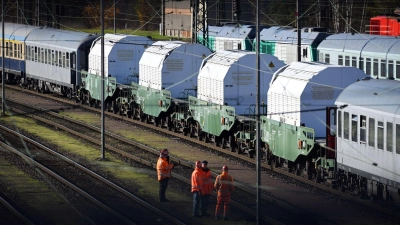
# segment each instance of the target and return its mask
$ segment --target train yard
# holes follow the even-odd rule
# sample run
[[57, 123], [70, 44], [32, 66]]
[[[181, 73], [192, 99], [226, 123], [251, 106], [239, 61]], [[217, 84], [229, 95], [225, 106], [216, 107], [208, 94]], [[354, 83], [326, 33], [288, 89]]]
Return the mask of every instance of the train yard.
[[[269, 167], [266, 163], [262, 165], [265, 170], [263, 174], [263, 185], [265, 189], [262, 204], [266, 222], [273, 224], [299, 224], [299, 220], [303, 224], [325, 224], [348, 223], [356, 221], [371, 221], [375, 220], [379, 223], [398, 223], [397, 213], [399, 209], [392, 206], [386, 207], [379, 203], [356, 199], [348, 193], [342, 193], [323, 184], [317, 184], [287, 172], [279, 170], [273, 171], [268, 171]], [[170, 149], [174, 157], [172, 160], [180, 165], [174, 171], [174, 176], [179, 182], [178, 188], [189, 190], [188, 180], [193, 166], [193, 161], [207, 158], [213, 170], [214, 174], [219, 173], [219, 167], [223, 164], [229, 164], [236, 181], [238, 181], [236, 190], [233, 197], [234, 202], [233, 206], [240, 214], [235, 213], [234, 220], [241, 220], [245, 218], [254, 218], [255, 208], [254, 181], [255, 177], [254, 170], [254, 160], [242, 155], [201, 142], [167, 130], [109, 113], [107, 123], [109, 132], [106, 137], [107, 151], [114, 151], [130, 161], [138, 161], [152, 168], [157, 159], [158, 151], [143, 144], [138, 144], [133, 141], [115, 134], [115, 130], [124, 130], [123, 126], [129, 126], [133, 133], [132, 127], [143, 132], [152, 133], [157, 136], [165, 136], [169, 141], [163, 142], [164, 146]], [[26, 115], [32, 117], [49, 127], [57, 127], [56, 130], [62, 130], [85, 139], [83, 142], [92, 142], [88, 145], [95, 145], [98, 149], [100, 136], [98, 127], [69, 119], [65, 115], [67, 109], [77, 108], [73, 111], [90, 111], [98, 113], [98, 109], [79, 105], [50, 96], [43, 96], [39, 98], [53, 98], [60, 102], [64, 101], [61, 106], [54, 106], [45, 110], [26, 106], [8, 101], [8, 107], [14, 111], [15, 115]], [[328, 208], [336, 208], [330, 217], [322, 212]], [[334, 220], [336, 214], [341, 214], [340, 222]], [[341, 209], [334, 206], [336, 203]]]

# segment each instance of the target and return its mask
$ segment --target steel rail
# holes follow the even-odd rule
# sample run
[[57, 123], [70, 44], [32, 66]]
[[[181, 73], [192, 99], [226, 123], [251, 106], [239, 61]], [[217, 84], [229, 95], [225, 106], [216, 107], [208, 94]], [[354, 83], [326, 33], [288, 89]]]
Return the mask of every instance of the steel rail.
[[[64, 126], [40, 117], [33, 115], [26, 115], [34, 119], [47, 124], [53, 126], [84, 139], [97, 145], [101, 145], [100, 141], [90, 137], [88, 137], [80, 133], [70, 129]], [[120, 150], [110, 145], [106, 144], [107, 149], [124, 156], [135, 161], [151, 167], [156, 169], [156, 165], [154, 163]], [[254, 209], [252, 209], [232, 199], [231, 200], [231, 204], [241, 210], [253, 216], [256, 216]], [[184, 177], [174, 172], [172, 172], [173, 177], [186, 183], [190, 185], [191, 183], [190, 179]], [[271, 224], [278, 225], [282, 225], [282, 223], [271, 218], [263, 214], [263, 219]], [[193, 167], [190, 163], [180, 160], [179, 163], [183, 163], [189, 165], [187, 166]], [[73, 160], [66, 159], [75, 165], [79, 168], [80, 165], [72, 161]], [[11, 109], [18, 113], [24, 113], [23, 111], [16, 109]], [[274, 199], [270, 202], [274, 203], [274, 200], [278, 203], [278, 200]], [[139, 146], [144, 147], [152, 149], [148, 147], [140, 144]], [[100, 176], [94, 173], [93, 172], [93, 176]], [[238, 187], [245, 187], [242, 185], [238, 185]], [[268, 196], [263, 196], [270, 199], [272, 199]], [[211, 194], [216, 197], [215, 193]], [[55, 154], [63, 156], [55, 152]], [[290, 209], [294, 209], [294, 208], [290, 206]], [[32, 107], [31, 105], [26, 107]], [[35, 145], [35, 142], [31, 143]], [[298, 213], [298, 210], [295, 211]], [[110, 185], [112, 184], [110, 181]], [[285, 203], [281, 203], [282, 205]]]
[[[15, 131], [1, 125], [0, 124], [0, 128], [6, 131], [21, 138], [26, 141], [42, 149], [72, 165], [84, 172], [99, 180], [123, 194], [138, 203], [161, 216], [165, 217], [175, 224], [184, 225], [185, 223], [174, 217], [149, 204], [128, 191], [105, 178], [70, 159], [43, 145]], [[35, 160], [2, 142], [0, 142], [1, 146], [5, 147], [26, 160], [37, 166], [41, 169], [50, 174], [58, 180], [62, 182], [86, 197], [90, 200], [97, 205], [97, 204], [120, 219], [128, 224], [136, 224], [124, 216], [119, 214], [90, 195], [77, 187], [63, 178], [59, 176], [49, 169], [37, 162]]]
[[32, 222], [23, 215], [10, 204], [4, 199], [1, 196], [0, 198], [0, 202], [9, 210], [17, 217], [26, 224], [29, 225], [34, 225], [34, 223]]
[[[327, 186], [291, 173], [280, 169], [274, 169], [269, 165], [265, 162], [262, 162], [261, 168], [270, 171], [272, 171], [281, 175], [289, 177], [304, 183], [315, 187], [323, 191], [327, 192], [362, 205], [373, 209], [386, 214], [397, 218], [399, 217], [397, 209], [395, 207], [391, 208], [384, 208], [379, 205], [363, 200]], [[160, 128], [155, 126], [151, 124], [147, 124], [127, 118], [124, 116], [118, 116], [110, 112], [106, 112], [107, 115], [128, 122], [150, 129], [166, 133], [166, 134], [180, 138], [185, 140], [205, 147], [221, 153], [255, 165], [254, 159], [233, 152], [221, 150], [221, 148], [194, 139], [183, 135], [175, 133], [166, 129]], [[98, 113], [100, 112], [100, 110], [92, 107], [76, 103], [73, 103], [69, 100], [65, 100], [58, 97], [51, 96], [38, 93], [20, 88], [14, 86], [6, 85], [6, 87], [15, 90], [22, 91], [38, 95], [38, 96], [45, 97], [50, 99], [68, 104], [74, 107], [78, 107], [80, 108]], [[278, 201], [270, 200], [270, 202], [275, 203], [279, 203], [283, 207], [287, 204], [282, 202], [282, 204]], [[262, 196], [263, 200], [264, 198], [269, 196], [263, 195]]]

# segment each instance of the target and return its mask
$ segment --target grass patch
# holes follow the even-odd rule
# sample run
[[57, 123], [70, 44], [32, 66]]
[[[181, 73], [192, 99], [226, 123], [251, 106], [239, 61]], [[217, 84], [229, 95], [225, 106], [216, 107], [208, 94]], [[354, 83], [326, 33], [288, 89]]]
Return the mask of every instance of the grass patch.
[[72, 118], [76, 120], [82, 121], [89, 124], [94, 125], [95, 125], [101, 122], [101, 117], [98, 115], [93, 114], [89, 113], [76, 112], [72, 112], [68, 111], [69, 112], [62, 112], [62, 115]]
[[[155, 175], [157, 170], [146, 170], [134, 168], [127, 164], [115, 158], [106, 151], [106, 156], [107, 160], [103, 161], [98, 160], [101, 155], [100, 150], [87, 145], [83, 144], [75, 138], [65, 134], [64, 132], [56, 131], [40, 125], [34, 120], [17, 116], [12, 117], [6, 117], [0, 118], [1, 120], [12, 124], [19, 129], [32, 134], [56, 145], [60, 148], [76, 155], [102, 168], [106, 173], [121, 179], [128, 183], [132, 182], [142, 190], [140, 193], [149, 195], [150, 196], [158, 198], [158, 181], [154, 178], [148, 176], [152, 174]], [[170, 193], [177, 199], [186, 199], [188, 198], [180, 193]]]

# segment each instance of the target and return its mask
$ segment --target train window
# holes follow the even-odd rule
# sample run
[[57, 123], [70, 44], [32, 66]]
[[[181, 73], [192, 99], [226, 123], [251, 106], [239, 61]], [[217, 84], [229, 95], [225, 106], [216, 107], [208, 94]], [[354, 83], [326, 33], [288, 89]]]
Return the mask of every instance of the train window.
[[378, 70], [379, 66], [378, 59], [373, 59], [373, 75], [378, 76], [379, 76], [379, 68]]
[[343, 65], [343, 57], [344, 56], [340, 55], [338, 57], [338, 65]]
[[30, 47], [26, 45], [26, 60], [29, 60], [30, 59], [29, 55], [30, 56], [29, 52], [30, 54], [29, 48]]
[[384, 141], [383, 143], [384, 135], [384, 123], [380, 121], [378, 121], [377, 138], [377, 145], [378, 149], [382, 149], [383, 151], [383, 149]]
[[69, 54], [67, 51], [66, 56], [66, 68], [69, 68], [70, 66], [70, 65], [69, 62], [70, 64], [69, 58]]
[[32, 45], [30, 50], [31, 52], [31, 61], [34, 61], [35, 59], [35, 49]]
[[389, 152], [393, 152], [393, 124], [391, 122], [387, 122], [386, 125], [386, 150]]
[[366, 142], [366, 116], [361, 115], [360, 118], [360, 142], [365, 144]]
[[41, 62], [44, 63], [45, 63], [45, 49], [43, 48], [41, 48]]
[[330, 55], [329, 54], [325, 54], [325, 63], [330, 63]]
[[396, 79], [400, 79], [400, 61], [397, 61], [396, 64]]
[[394, 69], [393, 64], [393, 60], [389, 60], [388, 63], [388, 78], [393, 78], [394, 73], [393, 75], [394, 70], [393, 72]]
[[396, 135], [395, 133], [396, 141], [396, 154], [400, 154], [400, 125], [398, 124], [396, 124]]
[[337, 134], [340, 139], [342, 135], [342, 119], [341, 115], [342, 117], [342, 113], [339, 109], [338, 112], [338, 132]]
[[13, 47], [14, 53], [14, 57], [18, 58], [18, 48], [16, 43], [15, 42]]
[[44, 49], [44, 63], [47, 64], [48, 60], [48, 50], [46, 49]]
[[350, 57], [349, 56], [345, 56], [345, 66], [350, 66]]
[[18, 56], [18, 59], [22, 59], [21, 55], [23, 54], [21, 54], [22, 50], [22, 45], [20, 44], [18, 44], [18, 54], [17, 52]]
[[357, 57], [352, 57], [352, 67], [358, 68], [357, 67]]
[[41, 60], [41, 48], [38, 48], [37, 55], [37, 60], [40, 64]]
[[59, 66], [58, 61], [59, 63], [59, 52], [57, 51], [55, 51], [55, 66]]
[[371, 75], [371, 59], [370, 58], [366, 58], [366, 69], [365, 67], [366, 71], [366, 74]]
[[64, 69], [66, 66], [66, 54], [64, 51], [62, 54], [62, 63]]
[[11, 41], [9, 44], [9, 57], [12, 58], [13, 56], [13, 50], [14, 52], [13, 48], [13, 44]]
[[381, 75], [379, 76], [383, 77], [386, 77], [386, 60], [381, 60]]
[[345, 139], [349, 140], [349, 114], [348, 112], [344, 112], [344, 136], [343, 134], [344, 138]]
[[360, 70], [364, 70], [364, 61], [362, 57], [360, 57], [359, 62], [359, 68]]
[[369, 146], [374, 147], [375, 147], [375, 119], [373, 118], [369, 118], [369, 125], [368, 136], [368, 140]]
[[34, 61], [37, 62], [38, 60], [38, 51], [37, 47], [34, 47], [34, 54], [35, 52], [34, 57]]
[[47, 60], [47, 64], [51, 65], [52, 60], [52, 56], [51, 51], [50, 49], [47, 49], [47, 58], [48, 56]]
[[59, 67], [63, 67], [62, 62], [62, 53], [60, 50], [58, 53], [58, 65]]
[[358, 116], [353, 114], [352, 113], [351, 129], [352, 137], [352, 141], [357, 142], [358, 140], [358, 126], [357, 128]]
[[52, 60], [51, 63], [52, 61], [51, 65], [55, 65], [55, 51], [53, 50], [51, 50], [51, 58]]

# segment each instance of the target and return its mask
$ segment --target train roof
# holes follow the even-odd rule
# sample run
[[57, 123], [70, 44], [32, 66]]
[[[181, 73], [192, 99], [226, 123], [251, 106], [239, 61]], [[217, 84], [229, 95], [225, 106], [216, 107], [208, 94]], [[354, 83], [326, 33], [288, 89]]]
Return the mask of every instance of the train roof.
[[[267, 29], [263, 29], [260, 33], [260, 41], [268, 41], [286, 43], [297, 43], [297, 30], [296, 28], [288, 27], [272, 27]], [[328, 36], [331, 35], [325, 32], [323, 32], [313, 31], [313, 28], [304, 28], [302, 29], [301, 30], [301, 43], [304, 44], [312, 44], [315, 42], [320, 42]]]
[[[40, 29], [40, 27], [27, 25], [23, 24], [8, 23], [4, 23], [4, 33], [5, 39], [9, 39], [13, 40], [24, 41], [26, 38], [33, 30]], [[0, 37], [2, 36], [2, 32], [0, 28]]]
[[253, 28], [252, 28], [248, 26], [244, 25], [239, 27], [235, 26], [226, 26], [222, 27], [222, 28], [216, 36], [216, 37], [221, 38], [227, 38], [244, 39], [249, 38], [250, 33], [252, 32]]
[[54, 47], [74, 50], [78, 49], [82, 44], [88, 40], [97, 38], [99, 36], [82, 32], [55, 29], [51, 28], [42, 28], [40, 29], [36, 29], [31, 32], [27, 38], [26, 41], [27, 44], [32, 43], [39, 45], [46, 46], [50, 46]]
[[333, 49], [345, 52], [348, 51], [366, 52], [385, 53], [400, 54], [400, 39], [395, 37], [387, 36], [375, 35], [363, 34], [343, 33], [335, 34], [328, 37], [323, 41], [322, 41], [318, 47], [318, 49]]
[[188, 43], [183, 42], [179, 41], [158, 41], [154, 43], [145, 50], [145, 52], [150, 53], [162, 55], [166, 55], [170, 52], [183, 45]]
[[371, 109], [387, 113], [400, 115], [400, 109], [399, 105], [400, 99], [400, 81], [383, 79], [365, 79], [352, 84], [345, 89], [344, 89], [337, 99], [335, 103], [337, 106], [349, 105], [361, 107], [367, 109]]

